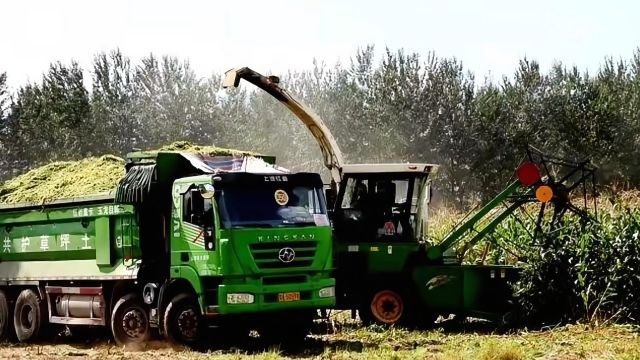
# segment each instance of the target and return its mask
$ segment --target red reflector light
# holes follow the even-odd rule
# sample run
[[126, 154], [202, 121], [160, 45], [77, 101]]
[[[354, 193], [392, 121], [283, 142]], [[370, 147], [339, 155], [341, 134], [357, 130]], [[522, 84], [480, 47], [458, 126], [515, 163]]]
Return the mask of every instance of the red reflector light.
[[525, 162], [520, 165], [516, 171], [516, 175], [518, 179], [523, 186], [530, 186], [538, 182], [541, 178], [541, 174], [539, 169], [537, 165], [533, 163], [529, 162]]
[[416, 170], [417, 168], [417, 166], [415, 165], [411, 165], [407, 167], [411, 170]]

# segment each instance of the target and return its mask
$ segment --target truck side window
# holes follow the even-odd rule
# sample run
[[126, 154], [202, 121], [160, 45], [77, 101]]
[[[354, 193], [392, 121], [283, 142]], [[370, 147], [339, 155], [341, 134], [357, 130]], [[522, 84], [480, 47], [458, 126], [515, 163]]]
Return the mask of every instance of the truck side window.
[[[205, 207], [205, 199], [201, 195], [197, 189], [191, 189], [184, 194], [183, 203], [183, 220], [189, 223], [200, 226], [205, 226], [205, 219], [204, 214], [207, 209]], [[209, 204], [208, 207], [211, 208], [211, 201], [208, 201]]]

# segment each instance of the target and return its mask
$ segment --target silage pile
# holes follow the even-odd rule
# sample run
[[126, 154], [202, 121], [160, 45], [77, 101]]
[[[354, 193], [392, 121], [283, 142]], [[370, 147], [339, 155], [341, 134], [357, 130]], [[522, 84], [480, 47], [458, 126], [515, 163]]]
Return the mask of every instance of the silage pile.
[[[105, 195], [113, 192], [119, 181], [125, 175], [124, 160], [114, 155], [105, 155], [100, 157], [92, 157], [77, 161], [55, 162], [32, 170], [15, 178], [0, 184], [0, 204], [33, 203], [45, 203], [55, 200], [94, 195]], [[257, 155], [256, 153], [245, 151], [208, 146], [195, 145], [181, 140], [151, 152], [164, 151], [170, 151], [196, 153], [213, 156], [246, 155]]]
[[58, 199], [71, 198], [90, 195], [107, 194], [115, 188], [118, 182], [124, 174], [124, 160], [118, 157], [109, 155], [98, 157], [92, 157], [77, 161], [55, 162], [32, 170], [0, 185], [0, 203], [11, 204], [29, 202], [35, 202], [42, 203]]
[[217, 156], [238, 156], [243, 155], [256, 156], [260, 154], [254, 152], [234, 149], [230, 149], [217, 147], [213, 146], [203, 146], [194, 144], [184, 141], [179, 141], [173, 143], [169, 145], [164, 146], [156, 151], [171, 151], [182, 152], [195, 153], [204, 155]]

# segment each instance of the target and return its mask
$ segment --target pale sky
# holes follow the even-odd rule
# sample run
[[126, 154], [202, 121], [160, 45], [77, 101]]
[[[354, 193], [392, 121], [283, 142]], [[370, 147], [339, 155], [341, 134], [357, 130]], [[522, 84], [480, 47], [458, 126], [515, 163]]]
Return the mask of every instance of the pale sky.
[[51, 61], [60, 60], [66, 63], [75, 58], [87, 71], [96, 52], [119, 48], [134, 61], [150, 53], [174, 55], [188, 60], [199, 75], [204, 76], [234, 67], [249, 66], [261, 72], [277, 74], [287, 70], [310, 68], [314, 57], [331, 65], [339, 60], [346, 64], [358, 47], [373, 43], [380, 54], [386, 47], [425, 54], [431, 51], [442, 57], [456, 56], [480, 79], [490, 73], [495, 78], [512, 73], [523, 56], [538, 60], [546, 70], [555, 60], [595, 72], [605, 56], [629, 59], [640, 44], [640, 1], [551, 0], [531, 1], [504, 0], [488, 1], [469, 0], [381, 1], [314, 0], [308, 1], [247, 0], [243, 1], [133, 1], [115, 0], [94, 1], [0, 0], [0, 72], [7, 71], [9, 84], [14, 89], [28, 81], [39, 81]]

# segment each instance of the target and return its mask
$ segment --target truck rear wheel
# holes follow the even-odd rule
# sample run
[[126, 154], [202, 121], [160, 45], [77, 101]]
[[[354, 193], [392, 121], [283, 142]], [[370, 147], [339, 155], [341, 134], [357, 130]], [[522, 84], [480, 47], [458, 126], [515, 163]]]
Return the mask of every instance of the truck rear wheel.
[[128, 294], [119, 299], [113, 308], [113, 312], [111, 318], [111, 328], [114, 339], [119, 346], [136, 346], [144, 344], [149, 338], [151, 334], [148, 314], [141, 301], [135, 294]]
[[179, 294], [170, 301], [166, 309], [163, 324], [164, 333], [169, 340], [175, 343], [186, 344], [190, 345], [195, 343], [199, 340], [203, 327], [203, 321], [199, 305], [195, 298], [188, 294]]
[[8, 299], [6, 293], [2, 290], [0, 290], [0, 342], [3, 342], [9, 340], [14, 337], [14, 327], [12, 323], [12, 310], [9, 305]]
[[35, 341], [46, 326], [47, 320], [47, 312], [37, 294], [32, 289], [24, 289], [19, 295], [16, 301], [14, 311], [13, 321], [17, 339], [21, 342], [28, 342]]

